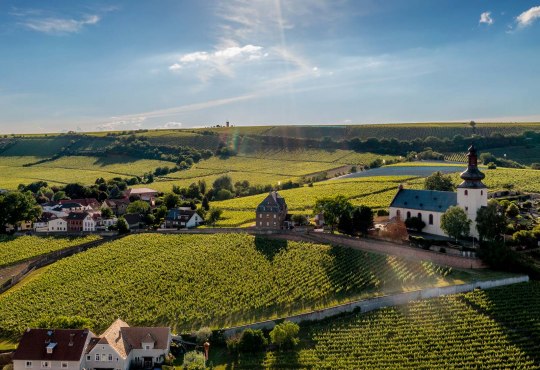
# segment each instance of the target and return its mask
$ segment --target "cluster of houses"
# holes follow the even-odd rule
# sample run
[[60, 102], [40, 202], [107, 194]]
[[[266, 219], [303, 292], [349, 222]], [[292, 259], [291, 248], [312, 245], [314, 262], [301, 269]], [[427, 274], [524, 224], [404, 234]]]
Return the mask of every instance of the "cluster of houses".
[[[137, 229], [144, 225], [144, 215], [127, 213], [129, 204], [135, 200], [141, 200], [149, 203], [151, 207], [155, 207], [158, 191], [148, 188], [139, 188], [135, 189], [128, 189], [125, 193], [123, 198], [117, 199], [108, 199], [100, 203], [96, 198], [73, 199], [53, 201], [41, 204], [42, 210], [41, 217], [33, 222], [22, 222], [19, 226], [19, 230], [24, 231], [32, 230], [39, 233], [78, 233], [85, 232], [89, 233], [103, 231], [116, 224], [120, 215], [125, 219], [130, 229]], [[205, 220], [195, 211], [188, 207], [180, 207], [169, 210], [161, 227], [168, 228], [192, 228], [200, 225]], [[102, 210], [107, 208], [111, 210], [112, 216], [104, 217]]]
[[98, 336], [87, 329], [28, 329], [23, 335], [15, 352], [12, 357], [14, 370], [96, 370], [103, 369], [126, 370], [135, 368], [142, 369], [153, 369], [157, 365], [163, 364], [169, 354], [172, 335], [169, 327], [132, 327], [118, 318], [104, 333]]

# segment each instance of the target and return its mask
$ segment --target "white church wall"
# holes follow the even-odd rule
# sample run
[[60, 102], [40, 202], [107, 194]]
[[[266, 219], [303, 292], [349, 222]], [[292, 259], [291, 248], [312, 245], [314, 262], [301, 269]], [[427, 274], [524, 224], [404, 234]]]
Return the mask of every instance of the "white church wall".
[[[443, 213], [421, 210], [410, 209], [404, 208], [390, 207], [389, 212], [389, 218], [396, 218], [399, 213], [399, 218], [404, 222], [407, 218], [408, 212], [410, 213], [410, 217], [417, 217], [421, 214], [421, 219], [425, 222], [426, 226], [422, 231], [423, 232], [430, 234], [442, 236], [447, 236], [444, 232], [440, 227], [441, 221], [441, 217]], [[432, 215], [433, 222], [430, 224], [430, 215]]]

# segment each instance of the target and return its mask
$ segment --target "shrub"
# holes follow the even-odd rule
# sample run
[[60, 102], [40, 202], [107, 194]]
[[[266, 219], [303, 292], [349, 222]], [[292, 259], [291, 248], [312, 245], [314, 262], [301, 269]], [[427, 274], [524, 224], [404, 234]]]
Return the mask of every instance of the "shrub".
[[384, 209], [381, 209], [377, 210], [377, 216], [379, 217], [384, 216], [388, 216], [389, 214], [390, 213], [386, 210]]
[[413, 229], [419, 232], [423, 231], [422, 230], [426, 225], [424, 221], [417, 217], [411, 217], [405, 220], [405, 224], [408, 229]]
[[188, 370], [204, 370], [205, 368], [205, 357], [203, 353], [202, 352], [194, 351], [189, 351], [191, 352], [187, 352], [184, 356], [183, 369]]
[[496, 169], [497, 167], [497, 166], [494, 162], [490, 162], [489, 164], [488, 162], [487, 168], [490, 169]]
[[299, 343], [299, 339], [297, 337], [299, 330], [299, 325], [295, 323], [288, 321], [284, 321], [283, 323], [276, 325], [270, 333], [271, 342], [276, 345], [280, 347], [280, 349], [287, 349], [295, 347]]
[[242, 352], [256, 352], [264, 350], [264, 349], [268, 343], [267, 339], [266, 339], [262, 330], [246, 329], [242, 334], [238, 342], [238, 350]]
[[212, 335], [212, 330], [208, 327], [202, 327], [197, 331], [195, 332], [195, 336], [197, 343], [201, 344], [207, 341]]

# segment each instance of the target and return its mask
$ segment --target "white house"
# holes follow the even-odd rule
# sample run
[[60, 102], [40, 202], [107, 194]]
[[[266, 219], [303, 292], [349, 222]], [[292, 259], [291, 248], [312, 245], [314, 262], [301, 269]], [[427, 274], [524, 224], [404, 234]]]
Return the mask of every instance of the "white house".
[[68, 227], [67, 221], [63, 218], [55, 218], [48, 221], [48, 232], [66, 232]]
[[82, 370], [84, 367], [84, 357], [91, 338], [95, 336], [89, 330], [69, 329], [59, 329], [55, 330], [43, 329], [27, 329], [23, 335], [16, 350], [13, 355], [13, 370]]
[[191, 228], [199, 226], [204, 220], [197, 212], [189, 207], [180, 207], [169, 210], [167, 215], [165, 218], [165, 228]]
[[477, 152], [473, 144], [468, 150], [468, 167], [460, 176], [463, 181], [457, 188], [457, 192], [404, 189], [401, 185], [390, 205], [389, 213], [390, 218], [395, 218], [404, 220], [413, 217], [417, 217], [421, 219], [425, 222], [426, 226], [422, 231], [431, 234], [446, 236], [440, 226], [441, 216], [451, 206], [458, 206], [464, 209], [467, 214], [468, 218], [472, 221], [470, 231], [471, 236], [478, 237], [478, 233], [475, 221], [478, 209], [487, 205], [487, 188], [482, 182], [485, 176], [478, 168], [477, 163]]
[[169, 349], [171, 341], [171, 335], [169, 327], [132, 327], [118, 318], [101, 336], [91, 339], [85, 357], [85, 368], [89, 370], [107, 369], [128, 370], [132, 365], [148, 369], [153, 369], [155, 364], [161, 364], [169, 353]]

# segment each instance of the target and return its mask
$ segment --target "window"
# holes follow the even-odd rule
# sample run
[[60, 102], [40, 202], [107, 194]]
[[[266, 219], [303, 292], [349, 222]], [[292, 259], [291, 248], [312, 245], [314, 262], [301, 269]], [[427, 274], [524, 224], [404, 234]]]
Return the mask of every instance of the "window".
[[433, 225], [433, 214], [430, 214], [429, 217], [429, 224], [432, 225]]
[[68, 368], [68, 362], [62, 362], [61, 364], [61, 368]]
[[95, 361], [100, 361], [100, 356], [101, 355], [97, 354], [95, 356]]
[[259, 214], [259, 218], [262, 218], [263, 217], [262, 214], [263, 213]]
[[396, 213], [396, 217], [399, 218], [400, 218], [401, 214], [400, 210], [397, 210]]
[[467, 196], [468, 196], [468, 190], [465, 190], [464, 195]]
[[87, 355], [86, 358], [87, 361], [91, 361], [91, 355]]
[[465, 210], [466, 211], [468, 211], [468, 207], [466, 205]]
[[481, 195], [483, 195], [483, 190], [481, 190]]
[[422, 220], [422, 214], [420, 213], [418, 213], [418, 217], [417, 215], [418, 219]]
[[276, 218], [276, 214], [272, 215], [275, 217], [273, 218]]
[[266, 226], [269, 226], [269, 222], [268, 223], [267, 221]]
[[274, 222], [273, 225], [276, 226], [276, 222]]
[[411, 218], [411, 214], [409, 210], [407, 213], [407, 219]]
[[41, 363], [41, 367], [44, 368], [50, 368], [50, 362], [48, 361], [42, 361]]
[[149, 350], [150, 348], [150, 346], [149, 345], [145, 345], [145, 350]]
[[26, 361], [25, 367], [27, 368], [31, 368], [32, 366], [32, 361]]
[[113, 361], [113, 356], [114, 355], [110, 354], [108, 356], [108, 361]]

